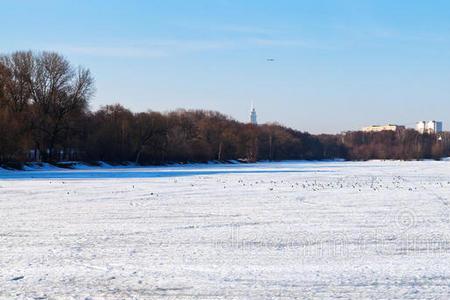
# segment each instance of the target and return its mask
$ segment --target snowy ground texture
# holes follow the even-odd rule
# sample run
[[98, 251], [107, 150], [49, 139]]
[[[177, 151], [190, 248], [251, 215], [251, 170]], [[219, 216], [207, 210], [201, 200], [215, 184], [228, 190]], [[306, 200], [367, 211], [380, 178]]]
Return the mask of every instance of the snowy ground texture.
[[302, 298], [405, 299], [448, 299], [450, 290], [450, 162], [315, 162], [263, 163], [252, 165], [205, 165], [158, 168], [87, 168], [78, 170], [0, 171], [0, 299], [41, 299], [265, 299]]

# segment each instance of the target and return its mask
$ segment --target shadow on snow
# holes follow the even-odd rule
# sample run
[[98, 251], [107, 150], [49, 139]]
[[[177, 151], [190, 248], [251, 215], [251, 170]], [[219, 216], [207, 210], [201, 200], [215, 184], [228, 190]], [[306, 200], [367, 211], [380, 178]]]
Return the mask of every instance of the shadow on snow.
[[189, 176], [206, 175], [233, 174], [256, 174], [279, 173], [303, 173], [307, 172], [312, 173], [316, 173], [333, 172], [326, 170], [321, 170], [313, 169], [309, 170], [305, 169], [301, 170], [291, 169], [283, 169], [279, 170], [275, 169], [254, 169], [256, 170], [248, 169], [244, 170], [234, 169], [221, 169], [217, 170], [211, 169], [179, 170], [163, 170], [141, 169], [134, 170], [112, 169], [103, 171], [95, 170], [70, 170], [34, 171], [16, 171], [0, 172], [0, 179], [7, 180], [50, 179], [116, 179], [139, 178], [152, 178], [175, 177]]

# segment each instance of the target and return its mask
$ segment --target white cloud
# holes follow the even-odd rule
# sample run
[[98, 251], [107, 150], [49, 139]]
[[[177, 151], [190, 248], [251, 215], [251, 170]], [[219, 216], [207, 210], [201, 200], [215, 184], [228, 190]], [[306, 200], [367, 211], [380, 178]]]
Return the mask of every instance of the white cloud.
[[136, 47], [112, 47], [90, 46], [57, 46], [51, 50], [62, 52], [68, 54], [86, 55], [93, 56], [119, 57], [142, 58], [157, 58], [167, 56], [165, 52], [157, 49], [153, 49]]
[[237, 25], [233, 25], [231, 26], [226, 26], [214, 28], [211, 28], [214, 30], [221, 31], [238, 33], [247, 34], [251, 34], [266, 35], [273, 34], [279, 32], [278, 30], [271, 29], [259, 27], [245, 26]]
[[260, 48], [265, 47], [269, 48], [284, 47], [319, 48], [317, 44], [294, 39], [280, 39], [244, 38], [242, 39], [212, 40], [158, 40], [150, 42], [132, 43], [121, 43], [127, 46], [121, 46], [77, 45], [56, 45], [43, 47], [46, 49], [71, 55], [75, 54], [78, 55], [112, 57], [139, 58], [144, 58], [153, 59], [182, 54], [198, 52], [205, 52], [225, 50], [231, 50], [251, 48]]

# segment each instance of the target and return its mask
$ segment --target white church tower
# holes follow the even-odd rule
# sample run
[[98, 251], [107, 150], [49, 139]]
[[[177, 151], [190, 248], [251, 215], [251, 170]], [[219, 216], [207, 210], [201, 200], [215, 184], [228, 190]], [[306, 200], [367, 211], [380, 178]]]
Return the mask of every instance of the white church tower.
[[257, 118], [256, 111], [254, 107], [253, 102], [252, 103], [251, 110], [250, 119], [250, 123], [254, 125], [257, 125]]

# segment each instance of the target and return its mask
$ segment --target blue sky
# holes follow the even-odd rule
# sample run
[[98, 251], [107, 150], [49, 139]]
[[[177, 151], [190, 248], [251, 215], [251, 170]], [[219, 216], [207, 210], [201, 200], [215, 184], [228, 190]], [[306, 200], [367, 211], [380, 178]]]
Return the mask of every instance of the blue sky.
[[[450, 1], [423, 0], [308, 0], [150, 0], [146, 1], [92, 0], [10, 0], [0, 0], [0, 52], [7, 53], [16, 50], [52, 50], [62, 53], [75, 64], [90, 68], [96, 79], [97, 93], [91, 105], [94, 110], [103, 105], [118, 102], [135, 111], [153, 110], [164, 111], [180, 108], [196, 108], [217, 110], [242, 121], [248, 121], [251, 100], [255, 103], [260, 122], [276, 122], [305, 131], [331, 133], [360, 128], [365, 125], [384, 123], [398, 123], [412, 126], [414, 122], [424, 119], [444, 120], [444, 128], [450, 121]], [[266, 58], [274, 58], [275, 62], [268, 62]]]

